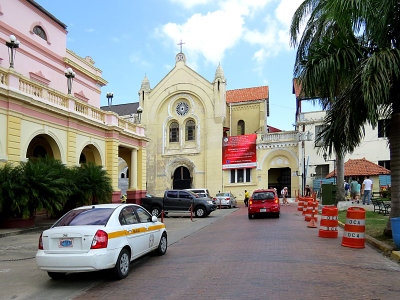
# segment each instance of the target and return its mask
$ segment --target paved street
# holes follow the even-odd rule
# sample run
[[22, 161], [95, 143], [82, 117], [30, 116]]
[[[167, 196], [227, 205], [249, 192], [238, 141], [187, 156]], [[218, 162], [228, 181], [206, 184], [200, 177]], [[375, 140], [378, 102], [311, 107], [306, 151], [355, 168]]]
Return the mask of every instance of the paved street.
[[[99, 272], [75, 274], [67, 276], [65, 280], [61, 281], [56, 281], [52, 280], [48, 277], [47, 273], [38, 269], [34, 258], [36, 254], [40, 232], [27, 233], [16, 235], [17, 230], [1, 229], [0, 233], [4, 235], [7, 231], [13, 234], [12, 235], [0, 238], [0, 300], [11, 299], [15, 300], [20, 299], [38, 300], [47, 299], [70, 299], [80, 294], [90, 287], [101, 284], [106, 280], [106, 282], [111, 282], [107, 272]], [[182, 217], [175, 213], [171, 213], [171, 218], [165, 218], [164, 221], [168, 229], [169, 237], [168, 245], [172, 245], [176, 242], [198, 231], [230, 213], [235, 210], [222, 209], [222, 211], [218, 210], [212, 213], [209, 217], [202, 219], [194, 218], [192, 223], [189, 213]], [[154, 258], [150, 256], [146, 257], [133, 263], [147, 265], [146, 261]]]
[[169, 248], [166, 255], [161, 257], [149, 255], [135, 261], [127, 279], [120, 281], [114, 281], [104, 272], [85, 273], [68, 275], [64, 281], [51, 281], [46, 273], [38, 270], [34, 260], [39, 232], [0, 238], [0, 299], [97, 299], [284, 299], [396, 299], [400, 297], [399, 277], [400, 273], [400, 266], [367, 245], [365, 249], [352, 249], [341, 246], [341, 239], [322, 239], [317, 236], [318, 229], [307, 228], [303, 217], [293, 207], [282, 207], [281, 219], [267, 218], [248, 220], [247, 211], [241, 203], [241, 209], [216, 211], [209, 217], [191, 222], [189, 216], [165, 218], [169, 235]]
[[248, 220], [247, 211], [243, 208], [215, 222], [211, 225], [171, 246], [164, 257], [149, 256], [135, 263], [127, 279], [120, 281], [106, 281], [83, 294], [76, 299], [265, 299], [400, 299], [400, 288], [399, 284], [400, 268], [398, 264], [386, 258], [367, 245], [365, 249], [354, 249], [341, 246], [341, 239], [324, 239], [317, 236], [317, 229], [307, 228], [303, 217], [292, 207], [282, 207], [282, 214], [280, 219], [271, 218]]

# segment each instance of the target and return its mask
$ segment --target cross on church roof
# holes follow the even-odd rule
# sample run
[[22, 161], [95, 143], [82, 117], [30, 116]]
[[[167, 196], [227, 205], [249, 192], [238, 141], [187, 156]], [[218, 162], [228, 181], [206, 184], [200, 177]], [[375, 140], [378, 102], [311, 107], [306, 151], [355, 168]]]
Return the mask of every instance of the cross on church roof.
[[182, 42], [182, 41], [181, 39], [180, 43], [176, 44], [180, 46], [180, 53], [182, 53], [182, 45], [186, 43]]

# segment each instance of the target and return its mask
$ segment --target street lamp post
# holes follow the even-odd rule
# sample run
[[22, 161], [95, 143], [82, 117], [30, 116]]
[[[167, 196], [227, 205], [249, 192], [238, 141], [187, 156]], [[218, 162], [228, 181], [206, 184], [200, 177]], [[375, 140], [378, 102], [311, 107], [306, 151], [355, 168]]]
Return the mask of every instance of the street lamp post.
[[106, 96], [108, 100], [108, 106], [111, 106], [112, 105], [113, 93], [112, 92], [108, 92], [106, 95]]
[[140, 106], [138, 106], [137, 111], [138, 119], [138, 123], [141, 123], [141, 115], [143, 111], [142, 107]]
[[73, 68], [69, 68], [64, 71], [64, 72], [67, 79], [68, 94], [71, 94], [72, 89], [72, 85], [73, 79], [74, 78], [76, 74], [75, 73], [72, 69]]
[[325, 153], [324, 152], [323, 157], [326, 163], [328, 161], [333, 161], [334, 163], [334, 175], [333, 173], [334, 177], [334, 184], [336, 184], [336, 168], [335, 170], [336, 166], [336, 159], [330, 160], [327, 159], [327, 153]]
[[20, 44], [20, 41], [16, 39], [17, 38], [13, 35], [10, 35], [9, 37], [10, 41], [6, 42], [6, 46], [8, 47], [9, 58], [10, 64], [10, 68], [14, 68], [14, 64], [15, 56], [17, 50], [15, 49], [19, 48]]

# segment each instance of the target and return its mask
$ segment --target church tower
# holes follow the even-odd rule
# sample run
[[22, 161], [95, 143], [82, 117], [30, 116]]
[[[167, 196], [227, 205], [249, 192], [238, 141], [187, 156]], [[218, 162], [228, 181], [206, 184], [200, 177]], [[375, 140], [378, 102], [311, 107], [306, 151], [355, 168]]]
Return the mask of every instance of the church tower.
[[216, 71], [215, 76], [213, 83], [214, 97], [215, 103], [214, 116], [218, 122], [224, 123], [223, 122], [226, 116], [226, 79], [225, 79], [223, 70], [221, 66], [221, 64], [219, 64]]
[[147, 78], [146, 74], [142, 81], [141, 87], [138, 93], [139, 97], [139, 107], [137, 107], [142, 109], [141, 124], [146, 124], [148, 119], [148, 115], [147, 113], [148, 109], [145, 109], [148, 107], [149, 103], [148, 103], [150, 91], [151, 91], [150, 84], [148, 77]]

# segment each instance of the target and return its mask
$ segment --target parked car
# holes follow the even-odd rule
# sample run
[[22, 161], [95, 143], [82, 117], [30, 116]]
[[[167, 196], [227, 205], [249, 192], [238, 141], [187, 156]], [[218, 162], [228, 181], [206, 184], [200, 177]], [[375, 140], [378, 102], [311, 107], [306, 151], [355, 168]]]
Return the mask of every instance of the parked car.
[[279, 199], [274, 189], [268, 189], [266, 190], [255, 190], [249, 200], [248, 211], [248, 218], [250, 219], [259, 214], [267, 214], [272, 213], [275, 217], [279, 218], [280, 214], [280, 208]]
[[141, 199], [142, 203], [142, 206], [149, 210], [153, 216], [160, 216], [162, 209], [166, 213], [174, 211], [175, 212], [190, 212], [192, 207], [196, 217], [207, 217], [210, 213], [216, 209], [216, 206], [210, 198], [201, 198], [196, 194], [190, 191], [186, 190], [168, 190], [164, 192], [164, 197], [145, 197]]
[[237, 206], [237, 202], [236, 198], [232, 193], [228, 192], [229, 193], [217, 193], [215, 198], [214, 199], [217, 206], [232, 208]]
[[212, 199], [212, 197], [211, 197], [209, 192], [208, 189], [202, 188], [198, 189], [187, 189], [185, 190], [190, 191], [198, 195], [199, 197], [204, 198], [208, 198]]
[[48, 272], [49, 276], [54, 279], [60, 279], [67, 273], [93, 271], [105, 269], [111, 269], [119, 280], [128, 276], [131, 261], [154, 250], [159, 255], [165, 254], [167, 250], [167, 233], [164, 224], [159, 221], [141, 206], [134, 204], [102, 204], [82, 207], [71, 210], [58, 220], [50, 229], [46, 230], [40, 235], [36, 261], [39, 268]]

